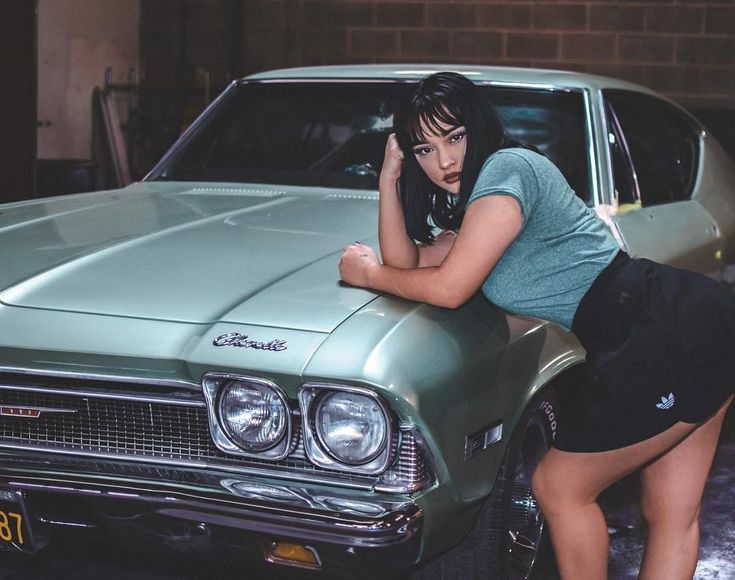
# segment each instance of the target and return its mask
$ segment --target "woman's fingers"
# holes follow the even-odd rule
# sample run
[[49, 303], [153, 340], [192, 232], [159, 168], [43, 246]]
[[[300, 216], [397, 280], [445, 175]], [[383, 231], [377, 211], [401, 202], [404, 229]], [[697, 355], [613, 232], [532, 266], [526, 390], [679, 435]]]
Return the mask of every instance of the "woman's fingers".
[[388, 137], [386, 144], [383, 165], [381, 172], [381, 179], [398, 180], [401, 175], [404, 157], [396, 138], [395, 134], [391, 133]]
[[339, 268], [341, 279], [349, 284], [357, 286], [366, 286], [367, 282], [368, 270], [372, 267], [379, 265], [379, 261], [375, 252], [371, 247], [364, 245], [359, 242], [355, 242], [345, 247], [339, 263]]
[[388, 138], [388, 147], [393, 154], [399, 159], [402, 160], [404, 159], [404, 155], [398, 143], [395, 133], [391, 133]]

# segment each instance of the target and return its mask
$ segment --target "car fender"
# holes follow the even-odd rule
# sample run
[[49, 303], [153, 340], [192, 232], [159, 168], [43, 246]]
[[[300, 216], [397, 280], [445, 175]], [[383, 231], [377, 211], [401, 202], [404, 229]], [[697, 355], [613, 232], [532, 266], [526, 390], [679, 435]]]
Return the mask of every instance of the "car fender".
[[[461, 540], [471, 527], [482, 502], [490, 493], [508, 441], [518, 420], [533, 396], [567, 369], [583, 360], [584, 352], [574, 336], [557, 325], [531, 318], [508, 315], [479, 295], [457, 310], [439, 308], [389, 297], [380, 297], [349, 318], [324, 341], [306, 367], [304, 381], [356, 384], [371, 387], [387, 400], [401, 424], [415, 427], [424, 440], [435, 470], [436, 485], [416, 496], [425, 514], [425, 551], [433, 553]], [[466, 456], [468, 437], [502, 421], [502, 439], [473, 456]]]

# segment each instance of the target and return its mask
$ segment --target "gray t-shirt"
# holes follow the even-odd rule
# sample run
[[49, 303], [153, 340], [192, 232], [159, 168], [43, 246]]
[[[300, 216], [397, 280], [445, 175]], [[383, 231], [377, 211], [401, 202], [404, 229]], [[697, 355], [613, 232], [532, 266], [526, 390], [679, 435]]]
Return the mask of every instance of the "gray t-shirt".
[[598, 275], [612, 260], [620, 248], [606, 224], [574, 193], [557, 167], [544, 156], [523, 148], [511, 148], [498, 151], [487, 159], [481, 170], [468, 204], [485, 195], [510, 195], [520, 203], [524, 226], [518, 236], [506, 250], [482, 286], [483, 293], [493, 303], [511, 313], [532, 316], [555, 322], [570, 330], [579, 302]]

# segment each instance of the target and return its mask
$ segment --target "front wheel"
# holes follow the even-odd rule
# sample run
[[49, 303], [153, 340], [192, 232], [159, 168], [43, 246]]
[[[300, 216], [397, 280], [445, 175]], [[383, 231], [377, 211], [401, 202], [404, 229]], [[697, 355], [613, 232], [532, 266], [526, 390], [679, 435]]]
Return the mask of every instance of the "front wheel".
[[554, 391], [550, 388], [539, 397], [534, 398], [519, 422], [510, 442], [495, 485], [501, 488], [502, 516], [501, 524], [502, 536], [498, 559], [498, 577], [507, 580], [527, 580], [533, 577], [532, 572], [543, 572], [543, 577], [548, 578], [551, 556], [547, 536], [544, 532], [544, 522], [543, 515], [531, 491], [531, 477], [541, 458], [551, 446], [557, 427], [558, 405]]
[[443, 554], [412, 576], [412, 580], [447, 580], [459, 577], [477, 580], [528, 580], [532, 578], [554, 578], [553, 559], [547, 535], [544, 531], [544, 518], [531, 491], [531, 476], [540, 459], [551, 446], [557, 427], [558, 407], [557, 398], [553, 388], [547, 387], [543, 392], [532, 399], [519, 421], [509, 443], [492, 491], [481, 510], [474, 528], [460, 545]]

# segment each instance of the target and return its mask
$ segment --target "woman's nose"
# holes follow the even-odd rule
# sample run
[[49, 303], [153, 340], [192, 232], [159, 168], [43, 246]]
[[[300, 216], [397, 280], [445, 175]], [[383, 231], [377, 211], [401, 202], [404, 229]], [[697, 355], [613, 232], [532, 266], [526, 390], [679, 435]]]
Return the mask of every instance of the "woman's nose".
[[450, 152], [446, 151], [439, 150], [439, 164], [442, 169], [446, 169], [450, 167], [456, 163], [456, 159], [454, 157]]

